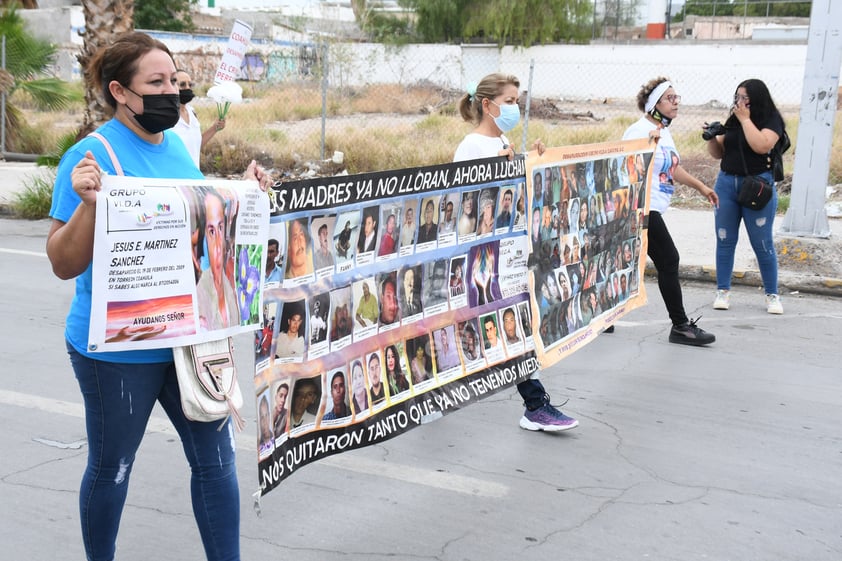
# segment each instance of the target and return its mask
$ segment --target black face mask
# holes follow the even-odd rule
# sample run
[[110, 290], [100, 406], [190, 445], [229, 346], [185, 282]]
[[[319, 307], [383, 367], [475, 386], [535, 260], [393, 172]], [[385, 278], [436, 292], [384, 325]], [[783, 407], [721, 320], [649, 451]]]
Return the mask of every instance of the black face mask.
[[187, 104], [194, 99], [195, 95], [192, 89], [183, 89], [179, 90], [179, 100], [181, 104]]
[[137, 123], [145, 130], [151, 134], [156, 134], [164, 130], [171, 128], [176, 125], [179, 119], [179, 94], [155, 94], [141, 95], [126, 87], [129, 91], [142, 98], [143, 104], [143, 113], [137, 115], [127, 104], [127, 108], [132, 112]]

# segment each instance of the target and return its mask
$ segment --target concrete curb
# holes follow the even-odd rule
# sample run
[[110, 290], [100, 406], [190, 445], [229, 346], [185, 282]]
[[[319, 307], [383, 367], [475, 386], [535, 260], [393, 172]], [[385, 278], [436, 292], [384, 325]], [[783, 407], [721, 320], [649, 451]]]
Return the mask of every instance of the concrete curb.
[[[796, 292], [837, 297], [842, 297], [842, 279], [826, 277], [820, 275], [779, 270], [779, 289], [782, 294]], [[682, 280], [716, 284], [716, 270], [714, 265], [679, 265], [679, 275]], [[756, 287], [762, 287], [762, 280], [758, 270], [734, 270], [731, 284], [736, 285]], [[653, 278], [657, 278], [657, 272], [652, 264], [648, 263], [644, 274]]]

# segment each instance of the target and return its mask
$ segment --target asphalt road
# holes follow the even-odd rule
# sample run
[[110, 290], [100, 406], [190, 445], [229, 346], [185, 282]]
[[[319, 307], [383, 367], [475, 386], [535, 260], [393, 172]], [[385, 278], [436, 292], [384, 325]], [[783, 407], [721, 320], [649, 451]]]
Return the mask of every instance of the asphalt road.
[[[709, 349], [668, 344], [668, 320], [654, 283], [647, 281], [651, 303], [620, 321], [614, 335], [604, 335], [542, 377], [555, 402], [569, 399], [563, 410], [581, 420], [580, 428], [561, 434], [530, 433], [517, 428], [522, 406], [515, 390], [504, 392], [384, 444], [340, 455], [304, 468], [262, 499], [258, 516], [251, 493], [257, 490], [254, 403], [246, 403], [247, 428], [238, 441], [243, 558], [304, 561], [425, 560], [679, 560], [838, 561], [842, 556], [842, 382], [839, 341], [842, 330], [842, 299], [807, 295], [787, 295], [784, 316], [766, 315], [759, 290], [736, 285], [729, 312], [712, 311], [712, 284], [685, 285], [687, 311], [718, 338]], [[8, 560], [78, 560], [84, 558], [78, 526], [77, 492], [86, 454], [81, 398], [62, 343], [63, 323], [74, 285], [54, 278], [43, 252], [47, 223], [0, 220], [0, 345], [3, 359], [0, 380], [0, 558]], [[204, 558], [190, 508], [188, 469], [175, 434], [157, 409], [136, 461], [118, 545], [119, 561], [160, 559], [199, 560]], [[239, 341], [242, 386], [250, 385], [249, 336]]]

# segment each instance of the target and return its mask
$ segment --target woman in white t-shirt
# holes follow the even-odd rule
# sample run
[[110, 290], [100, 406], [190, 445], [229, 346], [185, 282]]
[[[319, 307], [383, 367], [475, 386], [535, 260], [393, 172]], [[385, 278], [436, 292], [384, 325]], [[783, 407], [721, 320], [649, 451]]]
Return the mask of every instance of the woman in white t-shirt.
[[[682, 292], [679, 280], [679, 253], [661, 216], [668, 209], [674, 189], [674, 180], [694, 188], [711, 203], [712, 207], [718, 207], [719, 199], [715, 191], [687, 172], [680, 164], [680, 159], [668, 126], [677, 115], [681, 97], [676, 92], [668, 78], [658, 77], [644, 84], [637, 95], [638, 108], [645, 114], [625, 131], [623, 139], [659, 138], [651, 165], [650, 208], [648, 227], [648, 254], [657, 270], [659, 289], [673, 324], [669, 337], [669, 342], [697, 346], [702, 346], [715, 342], [715, 336], [699, 328], [694, 321], [689, 320], [684, 309]], [[618, 207], [614, 213], [621, 212]]]
[[[454, 161], [462, 161], [500, 156], [512, 159], [516, 152], [504, 133], [511, 131], [520, 121], [520, 112], [518, 104], [519, 92], [519, 81], [515, 76], [495, 73], [486, 76], [477, 84], [470, 84], [459, 104], [460, 113], [465, 121], [472, 122], [475, 126], [474, 130], [465, 137], [455, 152]], [[528, 430], [561, 431], [574, 428], [579, 425], [577, 420], [567, 416], [550, 404], [550, 398], [536, 374], [516, 386], [524, 401], [525, 410], [520, 422], [520, 427]], [[544, 145], [539, 139], [532, 145], [541, 155], [544, 151]]]
[[192, 89], [193, 83], [188, 73], [183, 70], [178, 70], [176, 75], [180, 101], [179, 120], [173, 128], [174, 132], [182, 139], [197, 167], [200, 167], [200, 156], [201, 150], [217, 132], [224, 129], [226, 123], [224, 119], [217, 119], [213, 125], [203, 132], [196, 114], [192, 107], [188, 104], [195, 96]]

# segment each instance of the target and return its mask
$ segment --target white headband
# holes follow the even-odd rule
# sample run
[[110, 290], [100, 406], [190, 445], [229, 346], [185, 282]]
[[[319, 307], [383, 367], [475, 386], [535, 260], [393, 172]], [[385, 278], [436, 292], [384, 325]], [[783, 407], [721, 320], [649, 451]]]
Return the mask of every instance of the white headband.
[[673, 86], [670, 81], [660, 82], [650, 94], [645, 105], [645, 112], [649, 114], [655, 106], [667, 89]]

